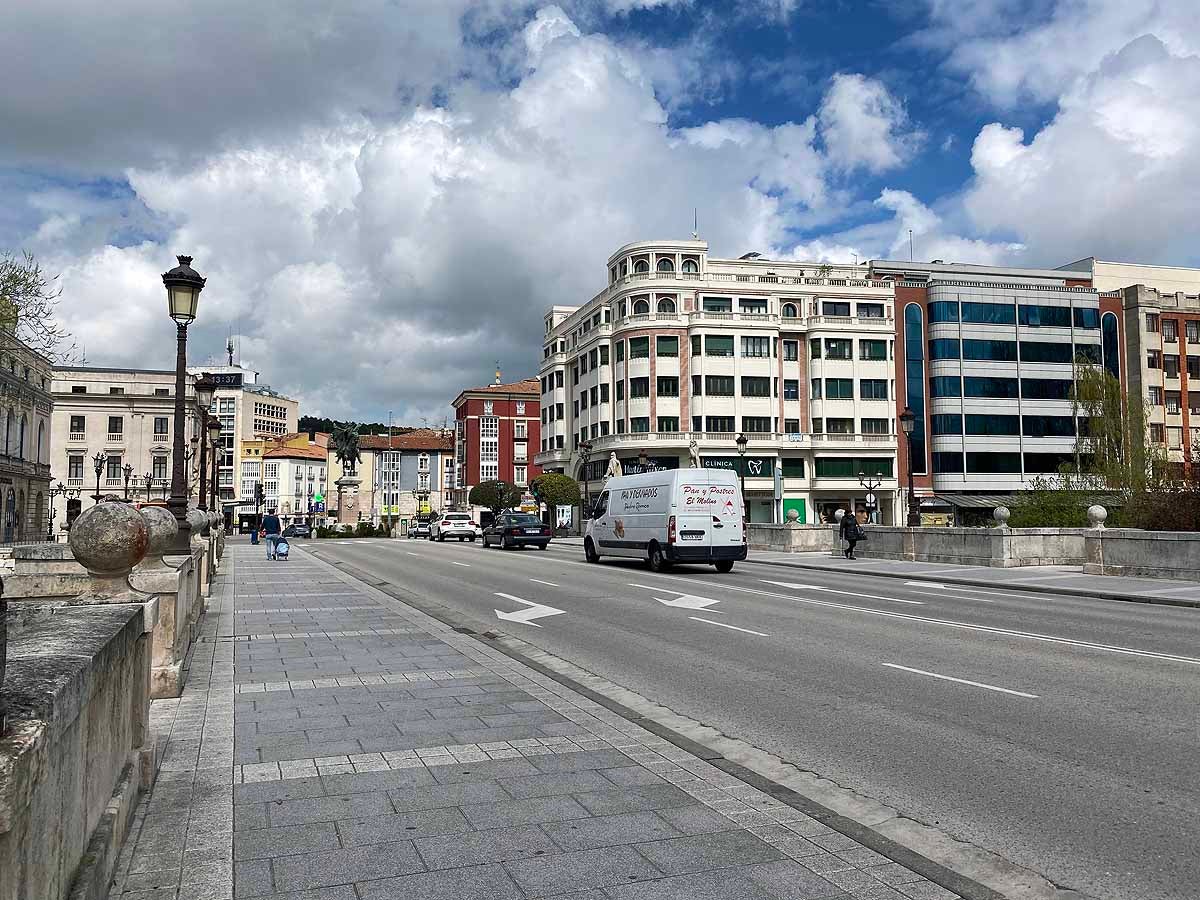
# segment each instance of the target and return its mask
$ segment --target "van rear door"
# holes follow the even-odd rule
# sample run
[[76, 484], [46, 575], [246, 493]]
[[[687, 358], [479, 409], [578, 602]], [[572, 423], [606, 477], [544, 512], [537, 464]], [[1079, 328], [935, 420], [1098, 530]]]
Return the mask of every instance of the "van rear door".
[[687, 469], [678, 474], [675, 502], [675, 547], [677, 558], [684, 560], [691, 559], [707, 560], [710, 556], [714, 521], [711, 513], [709, 469]]
[[737, 548], [743, 544], [743, 508], [739, 482], [736, 473], [730, 470], [708, 469], [709, 479], [708, 492], [711, 499], [709, 506], [712, 521], [711, 536], [711, 548], [716, 558], [729, 558], [729, 548]]

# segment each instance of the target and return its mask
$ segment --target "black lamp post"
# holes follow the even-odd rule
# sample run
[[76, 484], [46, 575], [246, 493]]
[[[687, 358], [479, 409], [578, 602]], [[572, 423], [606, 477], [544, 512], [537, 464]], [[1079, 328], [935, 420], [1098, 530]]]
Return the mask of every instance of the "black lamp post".
[[100, 503], [103, 496], [100, 490], [100, 484], [101, 476], [107, 461], [107, 456], [102, 452], [97, 452], [93, 457], [94, 470], [96, 478], [96, 492], [94, 496], [95, 503]]
[[748, 521], [749, 515], [749, 511], [747, 505], [745, 486], [745, 460], [748, 444], [748, 439], [744, 433], [740, 433], [735, 440], [739, 457], [739, 470], [741, 494], [743, 503], [744, 516]]
[[151, 472], [145, 472], [142, 477], [147, 501], [148, 503], [151, 499], [151, 490], [153, 477]]
[[177, 326], [177, 346], [172, 468], [171, 491], [168, 507], [175, 516], [179, 527], [174, 547], [183, 554], [190, 553], [190, 528], [187, 521], [188, 493], [185, 468], [186, 386], [186, 353], [187, 327], [196, 317], [198, 298], [207, 281], [191, 268], [192, 257], [180, 255], [176, 267], [163, 274], [162, 279], [168, 295], [169, 314]]
[[193, 440], [199, 442], [199, 484], [197, 504], [199, 509], [207, 511], [208, 507], [207, 484], [207, 446], [208, 442], [207, 425], [215, 385], [206, 373], [194, 383], [194, 387], [197, 405], [199, 408], [198, 425], [199, 436]]
[[221, 424], [219, 419], [214, 416], [208, 420], [208, 434], [213, 446], [211, 479], [210, 480], [210, 497], [209, 508], [213, 511], [218, 511], [218, 480], [222, 451], [220, 442]]
[[920, 527], [920, 513], [915, 494], [914, 479], [914, 468], [912, 436], [915, 427], [916, 417], [910, 408], [906, 406], [899, 416], [901, 426], [906, 438], [907, 445], [908, 479], [907, 527]]
[[580, 442], [579, 448], [582, 455], [582, 472], [585, 494], [585, 505], [584, 518], [590, 517], [591, 508], [590, 499], [590, 491], [588, 465], [593, 446], [589, 441]]
[[877, 475], [868, 475], [860, 471], [858, 477], [860, 484], [866, 492], [865, 503], [867, 510], [869, 522], [870, 521], [878, 502], [874, 492], [883, 482]]
[[81, 491], [77, 488], [67, 488], [61, 480], [58, 484], [52, 487], [49, 493], [49, 513], [48, 520], [47, 541], [54, 541], [53, 523], [56, 517], [55, 500], [58, 496], [63, 496], [69, 500], [77, 498]]

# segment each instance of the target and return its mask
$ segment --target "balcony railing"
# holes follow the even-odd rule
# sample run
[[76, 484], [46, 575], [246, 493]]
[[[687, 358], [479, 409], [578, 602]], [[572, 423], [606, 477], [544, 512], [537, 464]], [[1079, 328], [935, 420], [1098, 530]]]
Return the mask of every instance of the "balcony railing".
[[86, 440], [85, 432], [70, 432], [68, 440], [74, 442], [82, 442]]
[[76, 478], [68, 477], [66, 481], [68, 487], [83, 487], [84, 479], [80, 477]]
[[114, 444], [119, 444], [124, 442], [124, 434], [120, 432], [113, 433], [112, 431], [107, 434], [107, 443]]
[[121, 487], [124, 485], [124, 481], [123, 477], [119, 477], [115, 478], [111, 477], [106, 477], [104, 480], [104, 487]]
[[170, 435], [165, 433], [154, 433], [152, 436], [152, 443], [159, 444], [164, 444], [170, 442]]

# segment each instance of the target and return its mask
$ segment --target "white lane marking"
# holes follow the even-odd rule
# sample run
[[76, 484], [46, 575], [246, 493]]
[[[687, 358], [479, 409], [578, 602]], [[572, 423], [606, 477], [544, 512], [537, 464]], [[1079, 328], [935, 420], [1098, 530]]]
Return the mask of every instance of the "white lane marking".
[[470, 564], [467, 564], [455, 561], [451, 561], [451, 564], [456, 566], [463, 567], [471, 567]]
[[975, 590], [968, 588], [959, 588], [944, 584], [929, 582], [910, 581], [905, 583], [906, 586], [911, 586], [927, 588], [935, 588], [945, 593], [963, 595], [962, 598], [973, 600], [977, 602], [992, 603], [996, 601], [983, 597], [975, 596]]
[[[721, 601], [689, 594], [682, 594], [671, 601], [655, 595], [654, 599], [661, 604], [672, 607], [698, 610], [707, 608]], [[629, 586], [641, 589], [657, 592], [661, 589], [644, 585], [631, 583]]]
[[977, 687], [988, 690], [1031, 699], [1037, 699], [1038, 695], [1009, 689], [987, 684], [945, 675], [891, 663], [883, 663], [884, 666], [890, 668], [952, 682]]
[[765, 637], [770, 635], [763, 633], [740, 627], [699, 617], [689, 617], [689, 619], [737, 631]]
[[[797, 603], [851, 611], [864, 614], [987, 633], [1100, 651], [1200, 666], [1200, 658], [1149, 651], [1040, 634], [940, 619], [912, 614], [860, 607], [832, 601], [820, 600], [722, 583], [720, 587], [724, 590], [782, 599]], [[651, 579], [678, 581], [695, 585], [697, 579], [654, 573], [644, 573]], [[553, 560], [557, 564], [575, 565], [595, 569], [594, 564], [568, 560]]]
[[556, 583], [533, 578], [528, 579], [532, 582], [548, 586], [556, 587], [560, 586]]
[[507, 613], [497, 609], [493, 610], [499, 619], [542, 628], [533, 620], [539, 618], [562, 614], [566, 611], [530, 601], [506, 593], [496, 592], [495, 595], [529, 607], [528, 609]]
[[414, 553], [410, 551], [405, 551], [407, 555], [420, 558], [420, 554]]
[[911, 605], [924, 605], [924, 601], [917, 601], [867, 594], [855, 591], [844, 591], [822, 586], [765, 580], [766, 579], [758, 579], [764, 583], [797, 590], [811, 590], [838, 594], [867, 599], [874, 599]]

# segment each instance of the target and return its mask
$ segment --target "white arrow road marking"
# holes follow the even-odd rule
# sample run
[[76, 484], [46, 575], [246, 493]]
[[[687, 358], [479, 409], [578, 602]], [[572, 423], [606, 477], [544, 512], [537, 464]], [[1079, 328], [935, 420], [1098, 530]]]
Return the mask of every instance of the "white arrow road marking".
[[561, 614], [565, 611], [542, 604], [529, 601], [506, 593], [496, 592], [495, 595], [529, 607], [528, 609], [510, 613], [505, 613], [498, 609], [494, 611], [499, 619], [537, 627], [542, 627], [532, 620], [539, 618]]
[[701, 622], [737, 631], [765, 637], [770, 635], [748, 629], [735, 626], [724, 623], [698, 617], [689, 617], [690, 620]]
[[896, 664], [884, 663], [885, 667], [953, 682], [985, 689], [1006, 694], [1033, 699], [1037, 699], [1039, 695], [999, 687], [992, 685], [944, 675]]
[[560, 586], [556, 583], [550, 582], [534, 578], [528, 579], [532, 582], [548, 586], [556, 587]]
[[917, 601], [867, 594], [855, 591], [844, 591], [821, 586], [764, 580], [759, 581], [781, 587], [799, 590], [811, 590], [844, 595], [858, 598], [882, 600], [892, 602], [913, 605], [924, 605], [923, 601]]
[[[657, 596], [653, 597], [657, 602], [670, 607], [689, 609], [704, 609], [719, 602], [718, 600], [689, 594], [683, 594], [672, 600], [667, 600]], [[656, 592], [660, 589], [644, 585], [631, 583], [629, 586]]]

